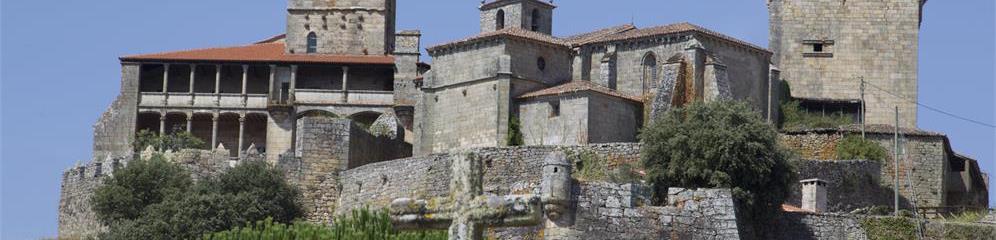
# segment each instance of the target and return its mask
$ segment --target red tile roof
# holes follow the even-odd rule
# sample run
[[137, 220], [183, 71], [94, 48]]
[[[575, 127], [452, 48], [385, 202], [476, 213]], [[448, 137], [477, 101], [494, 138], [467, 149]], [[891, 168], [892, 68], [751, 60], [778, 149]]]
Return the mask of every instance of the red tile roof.
[[[523, 0], [495, 0], [482, 4], [479, 9], [487, 9], [503, 3], [510, 2], [521, 1]], [[536, 0], [532, 2], [534, 2], [543, 4], [552, 7], [556, 7], [554, 4], [540, 0]]]
[[597, 40], [604, 37], [617, 34], [628, 31], [638, 29], [633, 25], [629, 24], [625, 24], [601, 29], [575, 35], [563, 37], [564, 40], [568, 42], [572, 45], [582, 45], [589, 42]]
[[609, 88], [584, 80], [575, 80], [560, 85], [524, 94], [518, 97], [520, 99], [534, 98], [534, 97], [558, 95], [571, 94], [583, 91], [590, 91], [626, 100], [642, 103], [642, 99], [638, 97], [626, 95]]
[[720, 33], [689, 23], [678, 23], [674, 24], [632, 30], [606, 36], [599, 39], [593, 39], [587, 43], [602, 43], [606, 42], [630, 40], [646, 37], [669, 34], [684, 33], [698, 33], [710, 36], [739, 45], [743, 45], [750, 48], [764, 52], [770, 53], [770, 51], [765, 48]]
[[279, 36], [269, 39], [270, 42], [242, 46], [201, 49], [192, 50], [127, 56], [121, 57], [121, 61], [199, 61], [222, 62], [256, 62], [279, 63], [360, 64], [393, 65], [395, 61], [393, 56], [387, 55], [374, 56], [356, 55], [299, 54], [289, 54], [285, 53], [284, 43], [273, 39], [279, 40]]
[[431, 52], [459, 45], [470, 43], [501, 37], [509, 37], [539, 42], [562, 47], [569, 47], [566, 41], [553, 37], [553, 36], [541, 33], [513, 27], [509, 27], [504, 29], [482, 33], [468, 38], [451, 42], [445, 43], [430, 47], [427, 50]]

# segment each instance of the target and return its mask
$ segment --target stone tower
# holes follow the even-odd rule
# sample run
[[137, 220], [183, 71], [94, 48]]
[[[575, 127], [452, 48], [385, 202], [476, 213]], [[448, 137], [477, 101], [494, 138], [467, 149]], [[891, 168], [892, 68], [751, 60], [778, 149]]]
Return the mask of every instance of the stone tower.
[[496, 0], [492, 1], [483, 1], [480, 8], [481, 16], [481, 33], [499, 30], [506, 28], [518, 28], [543, 33], [549, 35], [552, 33], [552, 24], [553, 10], [557, 7], [548, 2], [537, 0]]
[[286, 52], [294, 54], [376, 55], [383, 55], [392, 53], [395, 39], [396, 11], [396, 0], [289, 0], [287, 20], [286, 39]]
[[[866, 120], [868, 124], [894, 124], [894, 108], [899, 107], [902, 127], [916, 127], [917, 107], [911, 100], [917, 99], [918, 43], [922, 9], [927, 0], [768, 0], [770, 19], [770, 48], [774, 53], [772, 60], [781, 71], [781, 77], [790, 84], [792, 97], [803, 100], [803, 105], [820, 108], [826, 111], [840, 109], [853, 114], [860, 113], [860, 78], [871, 84], [865, 88]], [[896, 97], [887, 92], [903, 96], [907, 99]]]

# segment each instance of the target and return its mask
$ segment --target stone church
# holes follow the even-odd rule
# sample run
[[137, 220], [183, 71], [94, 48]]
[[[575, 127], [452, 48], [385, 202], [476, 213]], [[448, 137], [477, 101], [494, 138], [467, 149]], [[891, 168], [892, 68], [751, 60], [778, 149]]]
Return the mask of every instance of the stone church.
[[[88, 204], [94, 188], [136, 154], [132, 144], [138, 131], [165, 134], [188, 132], [210, 144], [208, 149], [164, 153], [196, 174], [219, 172], [242, 161], [265, 160], [285, 170], [290, 181], [302, 189], [307, 221], [327, 223], [335, 216], [363, 206], [388, 207], [395, 201], [419, 205], [413, 198], [446, 198], [446, 194], [463, 193], [453, 209], [498, 197], [517, 212], [496, 212], [510, 222], [483, 226], [480, 219], [466, 219], [451, 211], [448, 219], [435, 219], [432, 226], [470, 224], [471, 228], [491, 227], [490, 236], [541, 235], [556, 239], [654, 238], [693, 224], [715, 237], [734, 238], [740, 235], [729, 190], [673, 190], [669, 198], [683, 203], [670, 206], [649, 206], [646, 186], [636, 183], [571, 182], [571, 164], [561, 151], [586, 152], [615, 161], [639, 161], [638, 130], [661, 111], [698, 101], [738, 100], [747, 102], [768, 122], [778, 120], [782, 78], [791, 83], [791, 96], [804, 100], [810, 110], [833, 108], [852, 111], [853, 93], [837, 91], [851, 86], [844, 71], [859, 72], [866, 66], [882, 72], [865, 75], [869, 83], [891, 86], [916, 96], [915, 48], [892, 49], [896, 53], [875, 56], [850, 54], [872, 46], [851, 45], [871, 37], [840, 24], [804, 23], [810, 8], [832, 1], [769, 0], [772, 17], [772, 51], [690, 23], [645, 27], [622, 25], [566, 36], [552, 36], [556, 6], [549, 0], [487, 0], [480, 4], [480, 32], [463, 39], [427, 47], [431, 65], [421, 60], [421, 31], [396, 29], [397, 0], [288, 0], [286, 32], [247, 45], [121, 56], [121, 93], [94, 126], [94, 160], [64, 172], [59, 212], [59, 236], [86, 236], [102, 230]], [[921, 134], [936, 141], [924, 146], [934, 154], [921, 160], [938, 168], [922, 174], [938, 191], [932, 204], [941, 205], [966, 194], [976, 198], [970, 204], [984, 205], [980, 192], [989, 188], [975, 160], [952, 153], [944, 135]], [[916, 0], [892, 0], [885, 6], [854, 0], [846, 2], [895, 10], [904, 21], [891, 21], [879, 29], [889, 33], [915, 33], [920, 5], [910, 5]], [[869, 122], [882, 123], [885, 106], [900, 101], [873, 94], [868, 96]], [[855, 25], [846, 14], [872, 14], [856, 8], [818, 11], [822, 16]], [[900, 57], [882, 69], [853, 62], [853, 58], [890, 58]], [[421, 209], [404, 209], [412, 217], [432, 215]], [[915, 117], [915, 106], [902, 105], [902, 114]], [[720, 219], [678, 218], [690, 214]], [[810, 132], [791, 133], [808, 140]], [[700, 205], [684, 205], [684, 201], [703, 201]], [[959, 169], [947, 170], [953, 161]]]

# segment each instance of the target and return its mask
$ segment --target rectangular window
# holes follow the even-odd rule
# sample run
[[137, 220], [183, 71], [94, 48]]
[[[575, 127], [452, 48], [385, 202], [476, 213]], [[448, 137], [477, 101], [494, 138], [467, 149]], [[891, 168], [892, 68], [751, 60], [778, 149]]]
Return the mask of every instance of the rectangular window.
[[550, 112], [549, 117], [551, 118], [560, 116], [560, 103], [555, 101], [553, 101], [549, 103], [550, 107]]
[[832, 40], [802, 40], [803, 48], [803, 57], [818, 58], [833, 58], [833, 47], [835, 42]]

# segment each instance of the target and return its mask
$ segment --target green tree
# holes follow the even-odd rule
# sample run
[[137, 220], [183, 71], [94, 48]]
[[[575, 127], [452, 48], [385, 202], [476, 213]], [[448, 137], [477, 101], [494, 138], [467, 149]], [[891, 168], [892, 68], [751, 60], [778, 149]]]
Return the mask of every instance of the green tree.
[[641, 160], [647, 172], [647, 181], [653, 185], [655, 201], [661, 202], [665, 200], [668, 187], [699, 188], [730, 188], [745, 217], [757, 219], [766, 219], [776, 212], [789, 190], [790, 183], [795, 178], [793, 169], [788, 160], [789, 153], [778, 146], [776, 129], [766, 122], [747, 104], [740, 102], [714, 102], [710, 103], [694, 103], [685, 107], [672, 110], [650, 124], [641, 134], [642, 149]]
[[95, 190], [92, 203], [98, 220], [106, 224], [112, 224], [117, 221], [140, 218], [146, 207], [163, 201], [169, 196], [183, 193], [188, 191], [192, 183], [190, 175], [178, 165], [168, 162], [162, 155], [155, 155], [148, 159], [137, 159], [130, 162], [124, 167], [115, 171], [112, 177]]
[[100, 239], [194, 239], [204, 234], [229, 229], [269, 218], [287, 223], [301, 216], [301, 209], [297, 202], [299, 194], [295, 188], [285, 181], [281, 171], [263, 162], [246, 162], [216, 177], [208, 178], [192, 184], [190, 177], [180, 166], [166, 161], [159, 157], [155, 157], [150, 160], [136, 160], [117, 172], [104, 186], [99, 187], [93, 200], [94, 208], [103, 223], [109, 226], [109, 230]]

